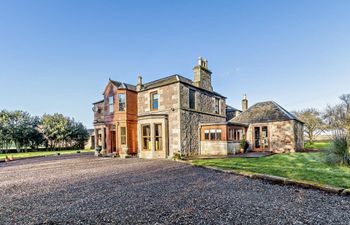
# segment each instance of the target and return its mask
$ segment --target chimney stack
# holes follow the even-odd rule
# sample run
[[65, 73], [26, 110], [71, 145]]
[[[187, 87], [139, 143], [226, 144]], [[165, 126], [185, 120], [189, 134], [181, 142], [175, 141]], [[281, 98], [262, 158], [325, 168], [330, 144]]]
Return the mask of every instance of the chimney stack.
[[245, 93], [242, 101], [242, 110], [243, 112], [247, 110], [248, 108], [248, 102], [246, 94]]
[[142, 87], [143, 87], [142, 80], [142, 76], [138, 76], [138, 80], [137, 87], [136, 86], [137, 91], [141, 91]]
[[194, 78], [193, 82], [195, 86], [205, 89], [209, 91], [213, 91], [213, 89], [211, 83], [211, 76], [212, 72], [208, 69], [208, 62], [207, 60], [202, 58], [203, 57], [199, 57], [198, 61], [198, 65], [197, 65], [193, 68], [194, 74]]

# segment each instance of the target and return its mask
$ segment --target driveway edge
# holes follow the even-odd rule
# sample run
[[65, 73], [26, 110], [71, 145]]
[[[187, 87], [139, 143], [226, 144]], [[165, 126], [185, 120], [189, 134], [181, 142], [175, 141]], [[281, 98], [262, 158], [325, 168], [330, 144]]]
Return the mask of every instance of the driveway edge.
[[303, 181], [294, 180], [287, 178], [276, 176], [257, 173], [255, 173], [243, 172], [230, 169], [223, 169], [211, 166], [198, 165], [194, 164], [190, 161], [176, 160], [177, 162], [181, 162], [192, 165], [193, 166], [200, 167], [212, 170], [219, 172], [232, 174], [247, 177], [249, 178], [263, 180], [274, 184], [287, 185], [291, 185], [300, 187], [304, 188], [313, 189], [324, 191], [330, 193], [336, 194], [344, 196], [350, 196], [350, 189], [340, 188], [335, 187], [326, 185], [315, 184], [315, 183]]

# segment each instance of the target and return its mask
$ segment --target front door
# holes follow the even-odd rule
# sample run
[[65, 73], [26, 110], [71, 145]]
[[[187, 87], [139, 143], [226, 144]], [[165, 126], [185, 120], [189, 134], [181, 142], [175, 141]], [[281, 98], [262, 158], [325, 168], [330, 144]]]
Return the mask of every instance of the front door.
[[111, 151], [112, 153], [116, 152], [116, 131], [111, 131]]
[[254, 127], [254, 149], [256, 150], [260, 150], [261, 147], [260, 142], [261, 144], [260, 131], [260, 127]]
[[268, 127], [266, 126], [263, 126], [259, 127], [254, 127], [254, 133], [253, 131], [254, 137], [253, 136], [254, 143], [254, 150], [258, 151], [267, 150], [269, 147], [269, 140]]

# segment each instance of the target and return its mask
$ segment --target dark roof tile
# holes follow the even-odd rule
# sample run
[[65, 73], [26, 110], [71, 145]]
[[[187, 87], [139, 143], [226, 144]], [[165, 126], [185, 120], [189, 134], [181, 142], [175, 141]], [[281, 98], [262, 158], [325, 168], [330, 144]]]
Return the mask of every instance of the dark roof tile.
[[115, 81], [110, 79], [111, 82], [119, 89], [125, 89], [129, 90], [136, 91], [136, 86], [129, 84], [117, 81]]
[[271, 122], [278, 121], [295, 120], [301, 122], [298, 118], [279, 105], [275, 102], [271, 101], [267, 101], [265, 102], [261, 102], [257, 103], [249, 108], [247, 111], [241, 113], [241, 114], [234, 118], [230, 120], [231, 122], [248, 123], [258, 123]]

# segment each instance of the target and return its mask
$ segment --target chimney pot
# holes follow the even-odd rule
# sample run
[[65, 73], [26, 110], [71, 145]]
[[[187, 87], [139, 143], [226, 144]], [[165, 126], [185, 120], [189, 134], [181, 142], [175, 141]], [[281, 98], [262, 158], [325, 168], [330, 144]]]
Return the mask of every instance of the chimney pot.
[[138, 91], [140, 91], [141, 90], [143, 85], [142, 82], [142, 77], [140, 74], [138, 77], [137, 90]]
[[243, 112], [247, 110], [248, 108], [248, 102], [246, 94], [244, 94], [242, 102], [242, 110]]

